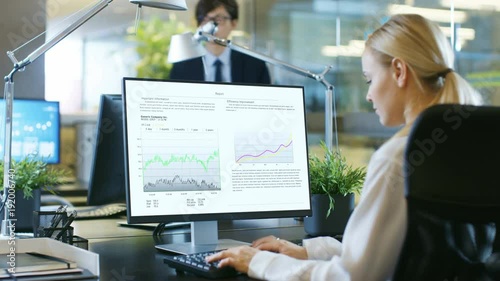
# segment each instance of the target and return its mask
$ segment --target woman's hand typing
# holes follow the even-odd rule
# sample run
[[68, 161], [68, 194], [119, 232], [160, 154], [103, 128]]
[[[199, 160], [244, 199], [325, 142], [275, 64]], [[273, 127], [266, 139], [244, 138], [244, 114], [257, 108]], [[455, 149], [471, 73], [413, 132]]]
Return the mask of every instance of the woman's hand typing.
[[305, 248], [288, 241], [280, 239], [274, 236], [267, 236], [257, 240], [252, 243], [252, 247], [256, 248], [260, 250], [270, 251], [280, 253], [294, 258], [306, 260], [308, 257], [307, 252]]

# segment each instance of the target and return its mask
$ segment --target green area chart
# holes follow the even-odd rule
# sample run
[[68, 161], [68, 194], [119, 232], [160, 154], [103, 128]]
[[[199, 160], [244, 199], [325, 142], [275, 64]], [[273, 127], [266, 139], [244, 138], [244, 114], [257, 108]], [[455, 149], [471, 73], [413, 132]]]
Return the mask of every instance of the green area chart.
[[202, 152], [164, 155], [156, 154], [144, 157], [143, 162], [143, 166], [144, 184], [143, 188], [144, 192], [160, 192], [189, 191], [211, 191], [220, 190], [220, 168], [219, 153], [218, 149], [208, 153], [200, 153]]

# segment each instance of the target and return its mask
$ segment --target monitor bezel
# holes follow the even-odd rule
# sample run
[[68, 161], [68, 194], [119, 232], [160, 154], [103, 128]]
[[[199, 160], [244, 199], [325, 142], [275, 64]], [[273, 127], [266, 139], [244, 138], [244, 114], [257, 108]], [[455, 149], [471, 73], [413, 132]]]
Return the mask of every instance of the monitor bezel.
[[[231, 220], [260, 219], [300, 217], [312, 216], [310, 187], [309, 190], [309, 209], [290, 210], [282, 211], [235, 212], [221, 213], [187, 214], [177, 215], [169, 214], [153, 216], [133, 216], [131, 210], [129, 171], [128, 139], [127, 124], [127, 106], [126, 81], [147, 81], [156, 82], [179, 83], [208, 84], [226, 84], [243, 86], [282, 87], [296, 88], [302, 90], [302, 105], [305, 110], [305, 94], [303, 86], [295, 85], [254, 84], [244, 83], [232, 83], [218, 82], [198, 81], [180, 80], [168, 79], [170, 80], [148, 78], [124, 77], [122, 81], [123, 111], [124, 129], [123, 127], [124, 143], [125, 167], [126, 205], [127, 203], [127, 222], [132, 224], [143, 223], [158, 223], [181, 222], [214, 221]], [[309, 155], [308, 149], [307, 133], [305, 134], [306, 154]], [[309, 166], [307, 162], [307, 170], [308, 180], [307, 184], [310, 185], [309, 172]], [[304, 125], [307, 125], [306, 112], [304, 109]]]

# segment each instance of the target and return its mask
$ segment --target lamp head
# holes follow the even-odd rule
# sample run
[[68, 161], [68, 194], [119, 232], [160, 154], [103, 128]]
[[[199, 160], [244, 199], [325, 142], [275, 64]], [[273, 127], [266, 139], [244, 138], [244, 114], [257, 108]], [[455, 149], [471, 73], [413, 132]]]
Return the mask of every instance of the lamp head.
[[206, 50], [201, 45], [193, 36], [193, 33], [189, 32], [181, 34], [173, 35], [171, 39], [167, 61], [170, 63], [174, 63], [186, 60], [204, 56], [206, 54]]
[[143, 6], [172, 10], [187, 10], [187, 6], [185, 0], [130, 0], [130, 3], [140, 5], [138, 6]]
[[204, 56], [206, 53], [206, 49], [202, 47], [201, 42], [204, 41], [209, 41], [206, 34], [213, 35], [217, 30], [217, 24], [211, 21], [210, 21], [196, 30], [195, 34], [188, 32], [181, 34], [173, 35], [171, 39], [167, 61], [170, 63], [174, 63], [182, 61]]

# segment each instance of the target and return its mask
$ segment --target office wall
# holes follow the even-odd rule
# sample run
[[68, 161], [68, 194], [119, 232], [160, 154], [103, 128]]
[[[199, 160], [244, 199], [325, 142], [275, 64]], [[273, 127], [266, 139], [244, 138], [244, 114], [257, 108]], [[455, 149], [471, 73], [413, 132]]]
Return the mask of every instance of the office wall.
[[[0, 75], [3, 77], [9, 74], [13, 68], [13, 64], [7, 56], [5, 52], [14, 50], [28, 41], [45, 31], [46, 23], [46, 0], [10, 0], [6, 1], [2, 1], [3, 6], [0, 12]], [[26, 67], [25, 71], [16, 73], [13, 80], [15, 84], [14, 88], [15, 92], [15, 98], [23, 98], [44, 99], [45, 78], [44, 69], [44, 57], [40, 56], [34, 63]], [[43, 35], [32, 42], [15, 53], [17, 59], [22, 60], [28, 55], [45, 42], [45, 36]]]

